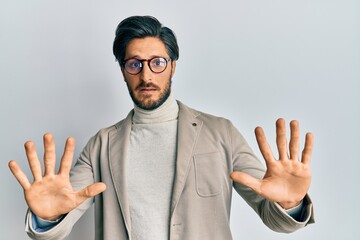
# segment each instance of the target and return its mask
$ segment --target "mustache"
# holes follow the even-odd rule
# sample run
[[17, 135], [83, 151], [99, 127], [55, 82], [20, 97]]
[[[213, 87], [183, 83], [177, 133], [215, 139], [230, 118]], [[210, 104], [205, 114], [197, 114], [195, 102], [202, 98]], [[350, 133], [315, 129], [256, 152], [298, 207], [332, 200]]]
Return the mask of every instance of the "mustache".
[[153, 83], [149, 82], [150, 83], [146, 83], [143, 81], [134, 89], [137, 90], [138, 90], [142, 88], [155, 88], [156, 90], [160, 90], [160, 87]]

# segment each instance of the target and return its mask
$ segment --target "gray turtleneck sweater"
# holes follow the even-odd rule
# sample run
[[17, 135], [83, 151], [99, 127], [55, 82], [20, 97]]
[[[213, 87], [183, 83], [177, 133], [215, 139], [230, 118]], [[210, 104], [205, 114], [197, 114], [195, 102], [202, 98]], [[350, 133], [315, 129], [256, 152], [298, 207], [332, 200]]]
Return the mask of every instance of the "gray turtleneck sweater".
[[179, 107], [172, 94], [161, 106], [154, 110], [148, 111], [139, 108], [135, 106], [129, 146], [127, 164], [126, 164], [128, 195], [131, 220], [131, 240], [167, 240], [169, 237], [169, 228], [170, 208], [175, 168], [177, 148], [177, 127]]

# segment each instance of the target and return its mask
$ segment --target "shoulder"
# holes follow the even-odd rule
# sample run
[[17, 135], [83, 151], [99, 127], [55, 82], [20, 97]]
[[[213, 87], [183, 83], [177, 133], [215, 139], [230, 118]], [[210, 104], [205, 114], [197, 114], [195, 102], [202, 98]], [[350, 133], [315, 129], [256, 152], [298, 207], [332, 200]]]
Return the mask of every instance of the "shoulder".
[[101, 129], [94, 135], [89, 139], [88, 144], [89, 145], [96, 145], [100, 143], [105, 144], [103, 143], [107, 143], [108, 140], [110, 135], [117, 133], [124, 127], [126, 127], [127, 124], [131, 123], [132, 116], [133, 114], [133, 110], [131, 110], [127, 116], [127, 117], [114, 124], [107, 127]]
[[98, 131], [97, 135], [103, 136], [104, 135], [108, 135], [109, 133], [118, 131], [127, 124], [131, 123], [134, 112], [132, 109], [128, 114], [127, 117], [114, 124], [107, 127], [103, 128]]
[[180, 110], [180, 114], [182, 114], [192, 116], [192, 117], [202, 121], [205, 124], [215, 125], [218, 127], [223, 126], [223, 125], [228, 127], [231, 126], [232, 126], [232, 124], [230, 120], [223, 117], [214, 115], [197, 110], [186, 105], [179, 101], [178, 102]]

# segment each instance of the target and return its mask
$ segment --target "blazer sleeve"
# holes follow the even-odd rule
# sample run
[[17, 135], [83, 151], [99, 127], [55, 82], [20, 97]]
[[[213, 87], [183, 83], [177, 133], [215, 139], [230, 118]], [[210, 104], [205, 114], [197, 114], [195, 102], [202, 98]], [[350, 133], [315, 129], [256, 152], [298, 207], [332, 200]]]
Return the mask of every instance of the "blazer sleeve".
[[[258, 195], [251, 189], [243, 185], [233, 182], [233, 187], [239, 194], [255, 211], [260, 217], [266, 226], [275, 231], [278, 232], [288, 233], [293, 232], [309, 224], [314, 222], [313, 209], [312, 203], [308, 195], [305, 196], [304, 200], [304, 206], [302, 210], [302, 214], [301, 221], [297, 221], [290, 216], [279, 204], [270, 201]], [[256, 156], [244, 138], [234, 126], [230, 122], [229, 127], [229, 133], [231, 144], [233, 171], [239, 171], [247, 173], [258, 179], [262, 179], [265, 173], [265, 170], [262, 164]]]
[[[67, 237], [70, 233], [74, 225], [77, 221], [93, 203], [93, 198], [90, 198], [83, 203], [75, 209], [68, 213], [60, 222], [50, 229], [44, 232], [38, 232], [33, 229], [33, 222], [32, 214], [29, 209], [26, 214], [25, 225], [25, 230], [31, 239], [42, 240], [52, 240], [63, 239]], [[76, 191], [81, 189], [93, 183], [94, 183], [93, 171], [91, 161], [91, 149], [93, 153], [94, 146], [96, 148], [95, 136], [89, 140], [89, 141], [83, 150], [78, 159], [76, 163], [72, 169], [70, 174], [72, 186]]]

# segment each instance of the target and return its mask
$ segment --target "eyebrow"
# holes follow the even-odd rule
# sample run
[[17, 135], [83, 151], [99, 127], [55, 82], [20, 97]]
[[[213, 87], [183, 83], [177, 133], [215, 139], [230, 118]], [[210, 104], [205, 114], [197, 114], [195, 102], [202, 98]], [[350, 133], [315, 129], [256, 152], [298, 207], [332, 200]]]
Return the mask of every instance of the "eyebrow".
[[[136, 55], [129, 57], [124, 59], [124, 60], [136, 58], [135, 59], [141, 60], [146, 58], [142, 58], [138, 55]], [[150, 55], [152, 56], [148, 56], [150, 57], [146, 59], [150, 59], [158, 57], [169, 58], [169, 57], [158, 55]]]

